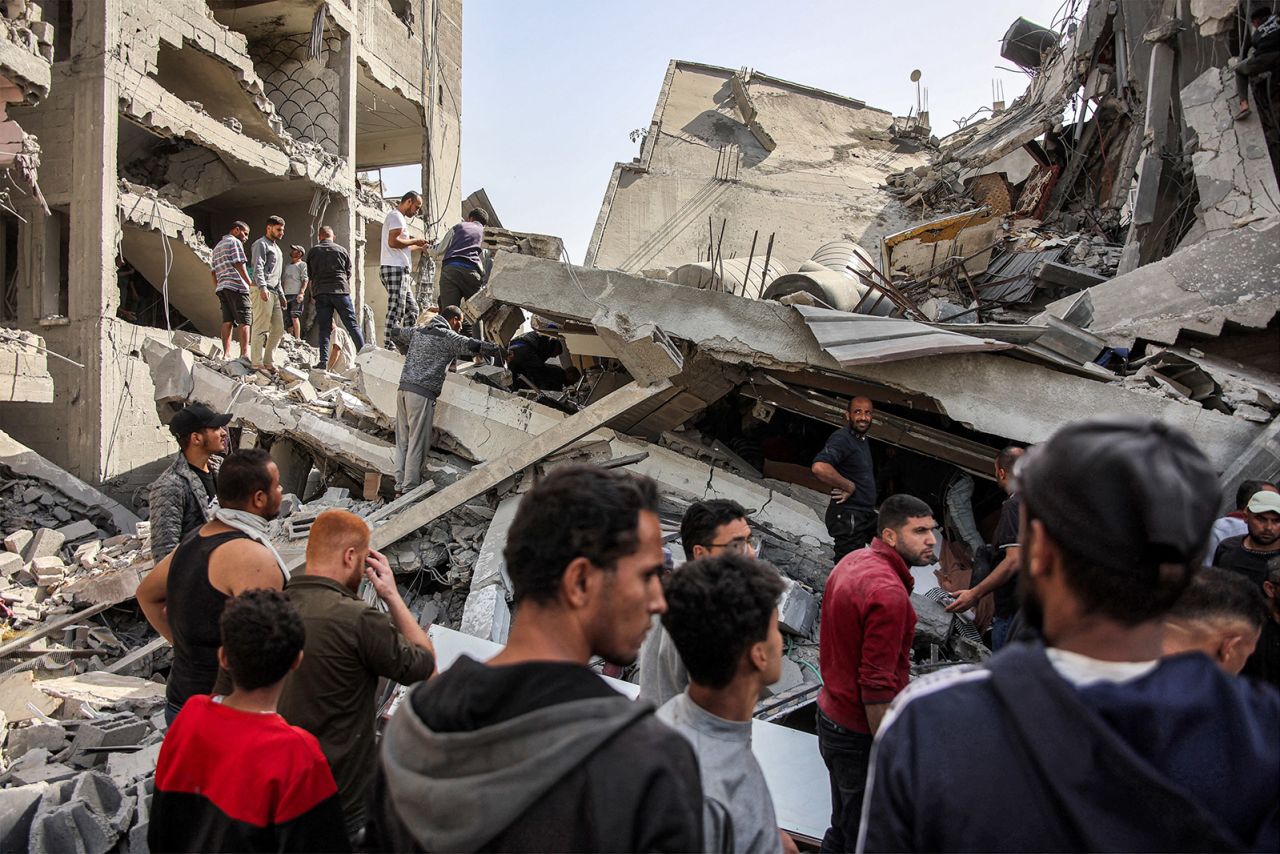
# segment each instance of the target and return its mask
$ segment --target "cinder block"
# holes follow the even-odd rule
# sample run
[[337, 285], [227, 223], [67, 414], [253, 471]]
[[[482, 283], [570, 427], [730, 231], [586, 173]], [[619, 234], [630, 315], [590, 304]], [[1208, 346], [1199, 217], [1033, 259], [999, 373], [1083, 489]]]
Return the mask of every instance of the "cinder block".
[[42, 528], [36, 531], [25, 551], [24, 557], [28, 562], [33, 561], [37, 558], [57, 555], [65, 541], [65, 536], [56, 530], [48, 528]]
[[28, 785], [0, 789], [0, 850], [8, 852], [26, 851], [30, 829], [40, 801], [49, 788], [49, 784], [42, 782]]
[[4, 547], [8, 552], [20, 554], [24, 553], [27, 547], [33, 539], [34, 535], [30, 530], [17, 530], [10, 534], [4, 538]]
[[13, 759], [17, 759], [34, 749], [44, 749], [52, 753], [59, 751], [66, 744], [67, 733], [64, 727], [54, 723], [39, 722], [23, 727], [14, 726], [9, 729], [5, 752]]
[[817, 598], [812, 593], [790, 578], [782, 575], [786, 587], [779, 601], [779, 627], [788, 633], [807, 637], [812, 633], [819, 609]]
[[8, 577], [20, 571], [25, 567], [21, 555], [11, 552], [10, 551], [0, 552], [0, 575]]
[[87, 721], [80, 725], [72, 744], [69, 762], [74, 765], [85, 768], [101, 764], [106, 761], [106, 754], [90, 749], [137, 745], [149, 729], [145, 721], [130, 712], [120, 712], [107, 716]]

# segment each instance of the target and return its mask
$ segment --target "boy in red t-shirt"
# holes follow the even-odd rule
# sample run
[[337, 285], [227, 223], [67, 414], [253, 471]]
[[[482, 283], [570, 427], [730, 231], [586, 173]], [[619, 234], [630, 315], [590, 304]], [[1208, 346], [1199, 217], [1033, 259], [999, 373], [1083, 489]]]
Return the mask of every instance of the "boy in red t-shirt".
[[296, 609], [283, 593], [265, 589], [248, 591], [228, 601], [221, 617], [220, 665], [230, 673], [234, 686], [230, 696], [191, 696], [168, 730], [158, 759], [148, 841], [152, 851], [341, 851], [350, 850], [335, 782], [315, 736], [289, 724], [275, 712], [286, 676], [301, 663], [305, 631]]

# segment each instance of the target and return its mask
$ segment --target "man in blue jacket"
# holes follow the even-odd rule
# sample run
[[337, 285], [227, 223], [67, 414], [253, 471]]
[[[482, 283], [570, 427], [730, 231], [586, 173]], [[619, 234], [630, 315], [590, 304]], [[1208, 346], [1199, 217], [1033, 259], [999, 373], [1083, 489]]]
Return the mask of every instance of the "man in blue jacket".
[[[1204, 653], [1192, 652], [1161, 660], [1162, 620], [1200, 565], [1221, 495], [1213, 468], [1185, 434], [1156, 420], [1107, 418], [1073, 423], [1025, 455], [1016, 473], [1021, 500], [1021, 589], [1025, 618], [1043, 635], [1043, 642], [1013, 642], [981, 668], [957, 668], [917, 681], [900, 696], [886, 716], [875, 743], [858, 847], [859, 851], [1041, 851], [1128, 850], [1139, 851], [1280, 850], [1280, 693], [1224, 674]], [[969, 773], [976, 758], [984, 773]]]

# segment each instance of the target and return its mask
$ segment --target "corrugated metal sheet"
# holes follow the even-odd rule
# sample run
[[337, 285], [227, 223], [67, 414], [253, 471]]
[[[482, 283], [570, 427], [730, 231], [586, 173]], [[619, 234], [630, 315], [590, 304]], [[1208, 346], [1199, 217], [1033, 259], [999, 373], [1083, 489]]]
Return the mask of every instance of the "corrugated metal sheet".
[[903, 360], [949, 353], [1004, 350], [1015, 346], [1006, 342], [970, 336], [905, 319], [876, 317], [798, 305], [794, 308], [799, 311], [820, 346], [826, 353], [843, 366]]
[[[1036, 284], [1032, 276], [1041, 262], [1058, 261], [1066, 250], [1065, 245], [1036, 251], [1003, 253], [994, 258], [983, 275], [975, 280], [980, 299], [984, 302], [997, 302], [1009, 304], [1025, 303], [1030, 301], [1036, 289]], [[1000, 284], [986, 284], [999, 281]], [[1008, 279], [1013, 281], [1001, 282]]]

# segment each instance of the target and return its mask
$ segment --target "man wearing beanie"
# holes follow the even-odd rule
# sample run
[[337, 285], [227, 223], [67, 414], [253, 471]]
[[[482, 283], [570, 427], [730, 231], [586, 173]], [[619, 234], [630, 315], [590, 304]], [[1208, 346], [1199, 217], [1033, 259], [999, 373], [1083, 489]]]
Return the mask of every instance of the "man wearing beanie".
[[[1041, 632], [1043, 643], [1012, 643], [981, 668], [957, 668], [915, 681], [888, 710], [875, 741], [858, 851], [1280, 850], [1280, 692], [1226, 675], [1203, 653], [1192, 652], [1160, 660], [1163, 618], [1200, 564], [1221, 495], [1214, 470], [1185, 433], [1154, 420], [1105, 418], [1071, 424], [1025, 455], [1015, 474], [1022, 499], [1020, 593], [1027, 622]], [[956, 774], [980, 757], [986, 773], [966, 776], [962, 798], [955, 789]]]

